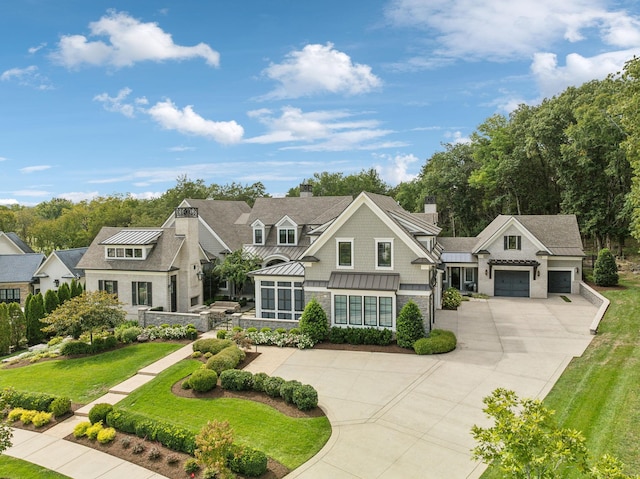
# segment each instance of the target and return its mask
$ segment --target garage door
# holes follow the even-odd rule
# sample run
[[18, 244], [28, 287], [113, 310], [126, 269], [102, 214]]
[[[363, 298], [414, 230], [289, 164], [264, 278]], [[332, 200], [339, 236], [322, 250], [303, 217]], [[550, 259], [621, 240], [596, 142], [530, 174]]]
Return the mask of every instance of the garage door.
[[571, 293], [571, 271], [548, 271], [548, 293]]
[[527, 271], [519, 271], [500, 270], [495, 271], [494, 290], [494, 295], [497, 296], [522, 297], [530, 297], [530, 284], [529, 279], [530, 273]]

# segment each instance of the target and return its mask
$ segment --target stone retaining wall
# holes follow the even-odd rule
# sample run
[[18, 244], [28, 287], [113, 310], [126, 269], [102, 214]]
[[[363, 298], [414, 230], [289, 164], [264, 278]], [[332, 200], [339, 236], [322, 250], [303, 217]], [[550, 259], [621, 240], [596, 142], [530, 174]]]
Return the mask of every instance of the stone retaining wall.
[[609, 306], [610, 302], [609, 300], [590, 287], [586, 283], [582, 282], [580, 284], [580, 295], [599, 308], [590, 327], [591, 334], [596, 334], [600, 323], [606, 312]]
[[159, 326], [163, 324], [167, 324], [171, 325], [178, 324], [184, 326], [192, 323], [198, 331], [203, 332], [210, 331], [213, 327], [213, 318], [208, 312], [192, 313], [182, 313], [158, 311], [152, 311], [148, 308], [138, 308], [138, 322], [143, 327], [154, 325]]

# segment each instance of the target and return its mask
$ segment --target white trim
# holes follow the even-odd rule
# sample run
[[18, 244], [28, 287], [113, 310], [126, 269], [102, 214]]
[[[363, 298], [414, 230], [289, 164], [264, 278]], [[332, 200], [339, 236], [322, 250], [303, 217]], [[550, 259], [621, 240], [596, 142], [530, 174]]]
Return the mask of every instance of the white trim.
[[[277, 244], [284, 246], [297, 246], [298, 242], [298, 226], [296, 222], [291, 219], [287, 214], [281, 220], [276, 223], [277, 233]], [[294, 235], [294, 239], [293, 243], [286, 242], [282, 243], [280, 240], [280, 232], [283, 230], [293, 230]]]
[[[354, 238], [335, 238], [336, 263], [336, 268], [343, 270], [354, 270], [355, 266]], [[339, 247], [340, 243], [350, 243], [351, 247], [351, 265], [340, 265], [340, 254]]]
[[[510, 216], [498, 230], [497, 230], [486, 240], [475, 248], [471, 253], [476, 253], [481, 250], [488, 250], [490, 245], [494, 244], [499, 237], [503, 242], [504, 240], [505, 232], [509, 227], [514, 226], [517, 230], [521, 232], [521, 235], [526, 237], [530, 241], [532, 242], [537, 249], [547, 251], [547, 247], [541, 242], [525, 227], [517, 219], [512, 216]], [[504, 246], [502, 243], [500, 250], [503, 250]]]
[[[330, 299], [331, 303], [331, 326], [355, 328], [368, 328], [373, 327], [377, 329], [389, 329], [395, 332], [396, 328], [397, 315], [396, 313], [397, 305], [396, 296], [395, 292], [386, 292], [375, 290], [332, 290]], [[376, 326], [366, 325], [364, 319], [364, 306], [363, 299], [361, 303], [362, 324], [351, 324], [349, 321], [349, 296], [357, 296], [363, 298], [366, 296], [377, 297], [376, 305], [377, 322], [379, 322], [380, 305], [379, 298], [391, 298], [392, 301], [391, 308], [392, 317], [391, 326], [381, 326], [376, 323]], [[335, 296], [347, 296], [347, 323], [335, 323]]]
[[[394, 238], [374, 238], [374, 266], [376, 270], [389, 271], [394, 269], [394, 258], [395, 254], [394, 247]], [[379, 266], [378, 249], [378, 245], [381, 243], [390, 243], [391, 247], [391, 262], [390, 266]]]
[[[264, 245], [265, 243], [265, 226], [263, 222], [258, 219], [251, 224], [252, 230], [252, 243], [255, 245]], [[262, 241], [257, 243], [256, 239], [256, 231], [261, 231], [262, 235]]]

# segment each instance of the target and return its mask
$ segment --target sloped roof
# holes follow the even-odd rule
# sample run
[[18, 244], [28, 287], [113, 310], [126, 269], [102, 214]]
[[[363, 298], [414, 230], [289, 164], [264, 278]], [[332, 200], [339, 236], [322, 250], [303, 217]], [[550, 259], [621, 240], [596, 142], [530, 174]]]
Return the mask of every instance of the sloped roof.
[[308, 243], [304, 246], [269, 245], [256, 245], [250, 244], [244, 245], [244, 251], [251, 253], [263, 259], [269, 258], [275, 256], [283, 256], [291, 260], [298, 260], [306, 250], [308, 246]]
[[257, 270], [253, 271], [248, 274], [251, 276], [289, 276], [304, 277], [304, 266], [300, 263], [296, 261], [291, 261], [282, 263], [281, 263]]
[[266, 225], [274, 225], [286, 215], [298, 225], [321, 225], [337, 217], [354, 199], [350, 196], [322, 196], [312, 197], [257, 198], [247, 223], [251, 225], [255, 220], [259, 220]]
[[119, 231], [115, 234], [101, 241], [101, 244], [106, 245], [148, 245], [156, 242], [157, 238], [162, 234], [162, 230], [156, 229], [124, 229]]
[[6, 232], [4, 233], [22, 252], [27, 253], [34, 253], [33, 249], [29, 246], [14, 232]]
[[[173, 269], [173, 261], [185, 240], [184, 236], [176, 236], [174, 228], [155, 228], [151, 231], [159, 231], [160, 233], [151, 251], [145, 260], [119, 259], [106, 259], [103, 241], [119, 233], [126, 234], [127, 228], [109, 227], [103, 227], [77, 265], [77, 267], [86, 270], [142, 271], [158, 271], [163, 272]], [[143, 229], [135, 228], [136, 232]]]
[[400, 275], [396, 273], [366, 273], [344, 272], [332, 272], [328, 284], [328, 288], [333, 289], [338, 289], [384, 291], [397, 291], [399, 287], [399, 281]]
[[44, 254], [38, 253], [24, 253], [26, 254], [0, 255], [0, 283], [27, 283], [31, 282], [37, 269], [41, 265], [45, 258]]
[[74, 274], [76, 277], [85, 275], [82, 269], [77, 268], [78, 263], [82, 257], [87, 251], [89, 247], [83, 247], [81, 248], [76, 248], [72, 249], [55, 251], [54, 253], [73, 275]]
[[198, 214], [202, 219], [220, 238], [232, 251], [240, 249], [244, 243], [251, 241], [251, 232], [249, 219], [252, 209], [246, 202], [242, 201], [222, 200], [200, 199], [186, 199], [185, 201], [188, 205], [198, 208]]

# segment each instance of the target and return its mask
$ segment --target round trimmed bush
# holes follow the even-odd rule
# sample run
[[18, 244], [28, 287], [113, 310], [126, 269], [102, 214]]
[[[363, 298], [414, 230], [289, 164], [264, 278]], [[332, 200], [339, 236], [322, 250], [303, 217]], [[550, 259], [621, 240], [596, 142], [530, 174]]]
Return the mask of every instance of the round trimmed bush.
[[253, 379], [253, 374], [248, 371], [233, 369], [229, 369], [222, 372], [220, 376], [221, 387], [227, 390], [236, 391], [246, 391], [252, 389]]
[[599, 251], [593, 270], [593, 276], [595, 284], [599, 286], [617, 286], [619, 279], [618, 270], [614, 255], [612, 253], [608, 248], [604, 248]]
[[249, 333], [253, 333], [258, 331], [259, 330], [255, 327], [250, 327], [246, 329], [246, 332]]
[[96, 439], [99, 432], [103, 429], [103, 425], [102, 422], [98, 422], [94, 424], [87, 428], [86, 432], [86, 436], [91, 439], [94, 440]]
[[249, 447], [233, 446], [228, 457], [229, 468], [236, 473], [251, 477], [257, 477], [263, 475], [267, 470], [267, 457], [262, 451]]
[[268, 378], [264, 380], [264, 391], [268, 396], [276, 398], [280, 396], [280, 390], [282, 385], [286, 381], [282, 378], [277, 376], [273, 376]]
[[283, 383], [280, 389], [280, 395], [284, 400], [287, 404], [293, 404], [293, 398], [295, 390], [303, 384], [296, 380], [290, 380]]
[[52, 402], [49, 407], [49, 411], [55, 416], [53, 417], [59, 417], [64, 415], [71, 411], [71, 400], [67, 397], [56, 397]]
[[327, 316], [325, 311], [315, 297], [305, 306], [305, 308], [299, 320], [299, 328], [301, 332], [307, 334], [316, 343], [323, 341], [327, 338], [329, 331]]
[[52, 413], [41, 411], [36, 413], [32, 419], [32, 422], [35, 427], [41, 427], [47, 424], [51, 421], [52, 415]]
[[457, 340], [454, 333], [447, 330], [433, 329], [428, 337], [419, 339], [415, 342], [413, 347], [416, 354], [423, 355], [447, 353], [455, 349], [457, 344]]
[[194, 351], [199, 351], [203, 353], [203, 354], [210, 353], [214, 355], [233, 344], [232, 340], [213, 338], [202, 338], [195, 341], [192, 346]]
[[85, 436], [87, 430], [91, 425], [92, 424], [88, 421], [84, 421], [79, 423], [74, 427], [73, 433], [74, 437], [78, 438], [81, 437]]
[[253, 375], [252, 386], [253, 390], [259, 392], [264, 392], [264, 381], [270, 377], [264, 372], [260, 372]]
[[106, 403], [99, 403], [94, 405], [89, 412], [88, 417], [91, 424], [95, 424], [99, 422], [106, 423], [106, 418], [107, 414], [113, 410], [113, 405]]
[[218, 377], [217, 372], [211, 369], [202, 368], [194, 371], [189, 379], [189, 385], [191, 389], [197, 392], [206, 392], [214, 389], [217, 383]]
[[246, 357], [246, 353], [234, 344], [219, 352], [207, 360], [206, 368], [215, 370], [219, 374], [225, 370], [235, 368]]
[[455, 288], [451, 287], [446, 289], [443, 293], [442, 301], [442, 305], [443, 309], [452, 310], [456, 310], [460, 305], [462, 301], [462, 296], [460, 292]]
[[113, 427], [109, 427], [107, 428], [101, 429], [98, 433], [96, 437], [97, 441], [101, 444], [106, 444], [114, 440], [114, 439], [116, 435], [116, 431]]
[[293, 402], [300, 410], [305, 411], [313, 409], [318, 406], [318, 395], [316, 390], [313, 386], [309, 385], [301, 385], [300, 387], [296, 388], [293, 394]]
[[264, 333], [268, 333], [272, 332], [272, 328], [268, 327], [264, 327], [260, 329], [260, 332]]

